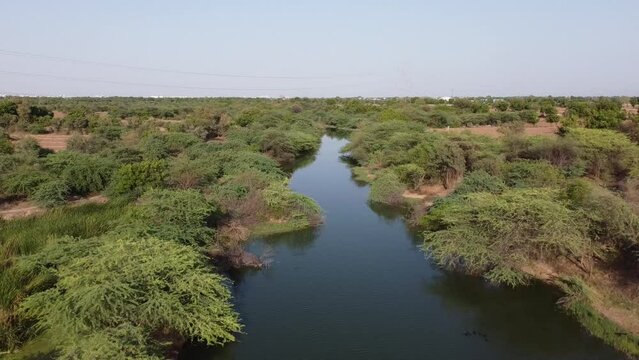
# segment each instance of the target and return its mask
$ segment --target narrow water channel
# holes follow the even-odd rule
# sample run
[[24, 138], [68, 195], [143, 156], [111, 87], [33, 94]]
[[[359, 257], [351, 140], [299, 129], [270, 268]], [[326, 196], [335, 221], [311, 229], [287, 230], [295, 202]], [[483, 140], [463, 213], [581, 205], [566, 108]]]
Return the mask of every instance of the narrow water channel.
[[319, 228], [256, 241], [250, 246], [254, 253], [272, 252], [273, 263], [267, 269], [238, 275], [234, 289], [235, 302], [246, 328], [237, 341], [220, 349], [193, 346], [182, 353], [184, 359], [573, 359], [623, 359], [621, 355], [589, 335], [572, 319], [558, 310], [555, 304], [559, 294], [549, 287], [538, 285], [516, 289], [493, 287], [479, 279], [439, 270], [429, 262], [417, 248], [419, 239], [407, 229], [399, 213], [368, 205], [368, 187], [354, 182], [347, 164], [339, 160], [339, 150], [347, 141], [324, 136], [320, 150], [313, 162], [295, 171], [291, 181], [291, 188], [315, 199], [325, 211], [325, 223]]

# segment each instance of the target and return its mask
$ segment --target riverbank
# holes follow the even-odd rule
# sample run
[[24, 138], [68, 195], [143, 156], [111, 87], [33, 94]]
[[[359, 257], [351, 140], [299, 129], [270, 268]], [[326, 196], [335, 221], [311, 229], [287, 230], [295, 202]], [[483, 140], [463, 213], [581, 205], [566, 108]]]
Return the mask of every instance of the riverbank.
[[[628, 278], [636, 275], [629, 273], [621, 274], [615, 270], [598, 263], [596, 259], [590, 259], [586, 265], [558, 258], [542, 260], [529, 261], [520, 265], [518, 270], [533, 279], [538, 280], [555, 287], [565, 293], [558, 303], [560, 308], [575, 318], [590, 333], [617, 349], [631, 356], [639, 356], [639, 290]], [[406, 212], [409, 226], [414, 226], [419, 232], [423, 218], [438, 199], [445, 201], [448, 196], [452, 195], [462, 179], [447, 189], [441, 185], [424, 185], [412, 190], [405, 190], [402, 195], [411, 211]], [[371, 183], [376, 177], [374, 172], [364, 167], [351, 167], [353, 179], [365, 183]]]
[[369, 186], [352, 179], [350, 167], [340, 159], [339, 150], [347, 141], [324, 136], [320, 150], [313, 162], [293, 173], [290, 183], [291, 190], [315, 199], [325, 212], [325, 220], [320, 227], [253, 239], [246, 250], [254, 254], [269, 254], [270, 265], [257, 271], [239, 271], [232, 274], [234, 302], [245, 326], [237, 341], [222, 347], [210, 347], [200, 344], [189, 344], [181, 355], [181, 359], [274, 359], [291, 358], [324, 359], [454, 358], [582, 360], [621, 359], [622, 355], [581, 329], [572, 318], [556, 310], [555, 303], [560, 294], [554, 289], [539, 283], [521, 288], [496, 287], [476, 278], [441, 270], [426, 260], [418, 247], [421, 241], [418, 234], [407, 227], [398, 208], [376, 205], [368, 202]]

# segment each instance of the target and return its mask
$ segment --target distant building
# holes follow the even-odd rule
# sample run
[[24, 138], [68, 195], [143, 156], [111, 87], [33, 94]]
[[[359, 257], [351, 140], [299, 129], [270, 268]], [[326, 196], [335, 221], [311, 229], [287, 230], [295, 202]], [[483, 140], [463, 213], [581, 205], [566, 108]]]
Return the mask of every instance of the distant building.
[[449, 101], [453, 98], [449, 96], [445, 96], [443, 97], [439, 97], [436, 99], [440, 100]]

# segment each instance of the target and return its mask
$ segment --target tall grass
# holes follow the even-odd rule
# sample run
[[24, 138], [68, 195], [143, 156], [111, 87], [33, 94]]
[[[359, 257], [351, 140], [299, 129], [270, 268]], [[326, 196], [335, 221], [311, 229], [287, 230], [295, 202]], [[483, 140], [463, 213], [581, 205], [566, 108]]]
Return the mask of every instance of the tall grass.
[[63, 236], [71, 236], [81, 238], [88, 238], [100, 235], [112, 229], [116, 222], [125, 212], [126, 203], [121, 201], [112, 201], [106, 204], [87, 204], [82, 206], [57, 208], [37, 217], [0, 222], [0, 351], [7, 349], [11, 350], [27, 339], [25, 328], [26, 324], [15, 312], [15, 308], [20, 300], [50, 280], [50, 274], [34, 272], [24, 272], [13, 265], [16, 257], [36, 253], [49, 243]]
[[7, 260], [14, 256], [31, 254], [39, 250], [52, 239], [66, 235], [75, 237], [86, 238], [100, 235], [111, 229], [115, 221], [124, 213], [125, 203], [114, 201], [105, 204], [88, 204], [76, 207], [65, 207], [52, 210], [39, 217], [0, 222], [0, 259]]

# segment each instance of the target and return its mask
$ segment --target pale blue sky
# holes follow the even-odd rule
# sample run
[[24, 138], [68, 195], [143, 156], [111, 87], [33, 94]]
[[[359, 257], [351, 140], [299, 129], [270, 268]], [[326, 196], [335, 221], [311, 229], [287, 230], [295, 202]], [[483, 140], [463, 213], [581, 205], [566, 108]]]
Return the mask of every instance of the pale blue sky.
[[[0, 92], [46, 95], [303, 96], [424, 96], [525, 95], [639, 95], [639, 0], [546, 0], [524, 1], [507, 0], [391, 1], [295, 1], [291, 0], [181, 1], [0, 0], [2, 15], [0, 28]], [[134, 69], [55, 59], [51, 57], [187, 72], [226, 74], [258, 77], [225, 77]], [[24, 54], [45, 55], [49, 58], [29, 56]]]

